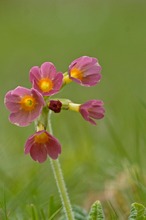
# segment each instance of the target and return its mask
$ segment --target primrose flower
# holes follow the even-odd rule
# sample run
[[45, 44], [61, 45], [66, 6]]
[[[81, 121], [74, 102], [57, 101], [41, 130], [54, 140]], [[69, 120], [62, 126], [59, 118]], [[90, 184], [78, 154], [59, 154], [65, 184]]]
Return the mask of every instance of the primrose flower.
[[9, 118], [10, 122], [19, 126], [26, 126], [28, 125], [37, 118], [40, 114], [44, 105], [45, 105], [44, 100], [42, 96], [37, 90], [33, 89], [28, 89], [24, 87], [19, 86], [16, 88], [6, 93], [5, 98], [5, 104], [8, 110], [11, 112]]
[[44, 162], [47, 158], [48, 154], [52, 159], [57, 159], [59, 154], [61, 153], [61, 146], [58, 140], [53, 136], [46, 131], [44, 130], [43, 130], [36, 132], [36, 133], [29, 137], [25, 144], [25, 154], [30, 154], [33, 160], [37, 161], [40, 163]]
[[105, 110], [104, 110], [103, 106], [103, 102], [100, 100], [89, 100], [91, 101], [87, 101], [86, 103], [80, 105], [79, 107], [79, 111], [84, 119], [87, 121], [89, 121], [91, 124], [96, 125], [96, 122], [92, 119], [100, 119], [104, 117]]
[[[92, 57], [87, 56], [83, 56], [79, 58], [78, 58], [72, 62], [69, 66], [69, 72], [68, 72], [70, 80], [72, 80], [79, 84], [83, 86], [87, 86], [88, 87], [96, 85], [100, 80], [101, 78], [100, 70], [101, 72], [101, 67], [99, 64], [97, 59]], [[66, 80], [67, 79], [63, 80], [66, 81]]]
[[63, 74], [60, 72], [57, 73], [55, 66], [50, 62], [46, 62], [42, 64], [40, 68], [37, 66], [32, 67], [30, 70], [30, 80], [32, 84], [33, 88], [34, 88], [40, 92], [43, 96], [50, 96], [55, 94], [58, 93], [62, 85]]

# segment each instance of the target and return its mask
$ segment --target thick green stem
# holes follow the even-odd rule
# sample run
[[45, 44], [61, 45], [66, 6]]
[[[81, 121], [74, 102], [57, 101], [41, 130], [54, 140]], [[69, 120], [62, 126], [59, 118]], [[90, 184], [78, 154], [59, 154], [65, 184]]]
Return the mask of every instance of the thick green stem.
[[[67, 190], [63, 176], [63, 175], [60, 164], [58, 159], [56, 160], [52, 160], [50, 157], [50, 161], [53, 172], [56, 182], [60, 196], [64, 211], [67, 220], [74, 220], [74, 217], [70, 201], [67, 191]], [[50, 134], [54, 135], [53, 134], [51, 123], [50, 116], [51, 116], [51, 112], [49, 112], [49, 121], [48, 125], [50, 133]]]

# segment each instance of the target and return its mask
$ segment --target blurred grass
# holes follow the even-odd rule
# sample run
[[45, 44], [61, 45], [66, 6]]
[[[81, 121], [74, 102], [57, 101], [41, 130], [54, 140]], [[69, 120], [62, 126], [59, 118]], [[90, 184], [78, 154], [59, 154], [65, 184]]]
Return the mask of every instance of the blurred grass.
[[59, 71], [65, 72], [72, 61], [79, 56], [86, 55], [97, 57], [102, 67], [102, 80], [98, 86], [91, 88], [85, 88], [73, 83], [65, 87], [57, 97], [69, 98], [75, 102], [81, 103], [94, 98], [103, 100], [106, 108], [106, 117], [98, 123], [97, 127], [92, 126], [82, 119], [77, 113], [63, 112], [57, 115], [53, 114], [52, 121], [55, 135], [62, 144], [62, 154], [60, 158], [72, 204], [83, 205], [88, 211], [90, 206], [98, 198], [106, 208], [109, 219], [114, 219], [114, 208], [120, 219], [125, 219], [132, 202], [140, 202], [146, 204], [146, 182], [145, 174], [146, 164], [145, 160], [146, 150], [145, 122], [146, 118], [146, 107], [141, 103], [146, 103], [145, 93], [146, 76], [145, 72], [146, 66], [145, 58], [146, 54], [146, 16], [145, 12], [146, 2], [141, 0], [105, 1], [88, 0], [70, 1], [63, 0], [45, 1], [34, 0], [26, 1], [0, 1], [0, 45], [1, 51], [0, 56], [1, 64], [0, 69], [1, 75], [0, 86], [1, 90], [0, 97], [1, 106], [0, 111], [1, 125], [0, 144], [0, 214], [2, 219], [29, 219], [31, 215], [31, 203], [40, 211], [43, 210], [48, 217], [50, 196], [54, 196], [56, 211], [60, 206], [60, 201], [48, 161], [41, 165], [36, 163], [28, 156], [24, 156], [23, 151], [24, 144], [28, 136], [34, 132], [33, 125], [25, 128], [18, 128], [8, 122], [8, 113], [3, 104], [4, 94], [19, 85], [30, 87], [28, 79], [29, 69], [34, 65], [40, 65], [47, 60], [54, 63]]

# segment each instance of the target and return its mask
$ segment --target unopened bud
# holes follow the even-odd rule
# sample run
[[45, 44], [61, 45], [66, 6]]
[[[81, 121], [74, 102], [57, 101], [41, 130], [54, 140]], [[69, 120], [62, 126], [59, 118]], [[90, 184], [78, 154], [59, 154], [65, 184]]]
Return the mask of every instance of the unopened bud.
[[55, 112], [55, 113], [59, 113], [61, 111], [62, 103], [58, 100], [50, 100], [48, 106], [48, 108]]

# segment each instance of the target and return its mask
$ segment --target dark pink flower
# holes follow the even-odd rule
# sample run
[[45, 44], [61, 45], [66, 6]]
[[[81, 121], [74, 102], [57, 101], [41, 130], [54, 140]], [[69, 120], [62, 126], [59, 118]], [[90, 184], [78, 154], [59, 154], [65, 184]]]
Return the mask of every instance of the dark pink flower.
[[19, 126], [26, 126], [28, 125], [37, 118], [40, 114], [44, 105], [45, 105], [44, 100], [42, 96], [37, 90], [33, 89], [29, 89], [22, 87], [19, 86], [13, 90], [9, 91], [5, 96], [5, 104], [8, 110], [11, 112], [9, 118], [10, 122]]
[[101, 66], [99, 64], [97, 59], [92, 57], [87, 56], [83, 56], [79, 58], [78, 58], [71, 63], [69, 67], [69, 78], [74, 81], [84, 86], [91, 86], [95, 85], [100, 81], [101, 77], [100, 70], [101, 72]]
[[103, 102], [100, 100], [89, 100], [91, 101], [87, 101], [86, 103], [80, 105], [79, 110], [79, 111], [85, 120], [90, 122], [91, 124], [96, 125], [96, 122], [92, 119], [100, 119], [104, 117], [105, 110], [104, 110], [103, 106]]
[[37, 90], [44, 96], [50, 96], [55, 94], [58, 93], [62, 85], [63, 74], [60, 72], [57, 73], [55, 66], [50, 62], [46, 62], [42, 64], [40, 68], [37, 66], [32, 67], [30, 70], [30, 80], [32, 84], [33, 87]]
[[44, 130], [43, 130], [36, 132], [36, 133], [29, 137], [25, 144], [25, 154], [30, 154], [33, 160], [37, 161], [40, 163], [44, 162], [47, 158], [47, 154], [48, 155], [53, 159], [57, 159], [59, 154], [61, 153], [61, 146], [58, 140], [53, 136], [46, 131]]

